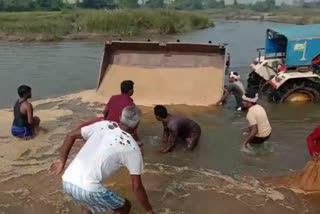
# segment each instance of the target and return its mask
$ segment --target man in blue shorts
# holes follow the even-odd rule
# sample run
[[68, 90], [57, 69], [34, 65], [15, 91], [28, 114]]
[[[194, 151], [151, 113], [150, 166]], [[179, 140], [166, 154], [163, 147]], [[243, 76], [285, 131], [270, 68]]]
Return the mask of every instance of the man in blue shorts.
[[29, 139], [33, 137], [35, 133], [35, 129], [39, 126], [40, 122], [39, 118], [33, 115], [33, 108], [32, 104], [27, 100], [31, 98], [32, 94], [31, 93], [31, 87], [30, 87], [26, 85], [21, 85], [18, 89], [17, 91], [20, 98], [17, 100], [14, 106], [13, 110], [14, 114], [14, 118], [11, 131], [13, 136], [26, 139]]
[[143, 162], [140, 149], [133, 137], [131, 136], [140, 120], [141, 112], [136, 106], [128, 106], [123, 109], [119, 123], [107, 120], [95, 123], [75, 130], [68, 134], [59, 152], [59, 159], [51, 165], [50, 170], [53, 174], [58, 174], [62, 172], [73, 144], [78, 139], [84, 139], [87, 141], [70, 164], [62, 176], [63, 184], [63, 190], [70, 196], [76, 204], [81, 205], [82, 214], [88, 214], [98, 212], [113, 211], [117, 214], [125, 214], [129, 213], [131, 207], [130, 202], [104, 186], [103, 181], [109, 177], [122, 166], [126, 167], [130, 174], [133, 191], [137, 199], [145, 209], [147, 214], [154, 214], [142, 182], [141, 177], [143, 169]]

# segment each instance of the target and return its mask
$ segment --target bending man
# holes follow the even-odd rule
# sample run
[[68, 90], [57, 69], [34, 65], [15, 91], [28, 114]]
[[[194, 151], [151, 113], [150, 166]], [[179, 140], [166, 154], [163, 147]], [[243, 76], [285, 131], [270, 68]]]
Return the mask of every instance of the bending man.
[[35, 129], [39, 126], [40, 122], [39, 118], [33, 115], [33, 108], [32, 104], [28, 101], [32, 96], [31, 89], [32, 88], [26, 85], [21, 85], [17, 90], [19, 97], [20, 97], [16, 102], [13, 109], [14, 114], [14, 118], [11, 131], [13, 136], [21, 138], [28, 139], [32, 138], [35, 134]]
[[229, 75], [229, 84], [223, 96], [217, 104], [218, 105], [223, 105], [226, 101], [228, 97], [232, 94], [234, 95], [237, 104], [235, 108], [238, 110], [242, 110], [242, 97], [245, 92], [245, 91], [244, 87], [242, 83], [239, 79], [240, 79], [240, 75], [236, 72], [231, 71]]
[[265, 109], [260, 105], [256, 104], [258, 99], [258, 94], [254, 91], [248, 91], [243, 97], [243, 107], [248, 110], [247, 117], [247, 118], [249, 125], [249, 133], [242, 145], [246, 148], [249, 143], [254, 145], [255, 144], [261, 144], [268, 140], [271, 134], [272, 129], [269, 122]]
[[185, 141], [186, 141], [187, 145], [187, 150], [193, 150], [197, 144], [201, 135], [201, 129], [199, 125], [195, 122], [185, 117], [181, 116], [168, 114], [167, 109], [161, 105], [157, 105], [154, 109], [154, 113], [157, 120], [162, 122], [164, 129], [162, 141], [162, 148], [161, 152], [165, 153], [171, 151], [175, 146], [177, 142], [178, 138], [180, 138]]
[[50, 170], [53, 174], [58, 174], [62, 172], [65, 166], [70, 151], [74, 143], [78, 139], [85, 139], [86, 142], [64, 173], [62, 177], [63, 183], [63, 189], [67, 194], [71, 196], [76, 204], [81, 205], [82, 210], [82, 214], [87, 214], [112, 210], [118, 214], [125, 214], [129, 213], [131, 207], [129, 201], [121, 197], [116, 193], [108, 189], [103, 186], [103, 181], [109, 177], [122, 166], [126, 167], [131, 175], [132, 187], [135, 194], [138, 200], [149, 214], [153, 214], [152, 208], [150, 204], [141, 179], [143, 167], [143, 162], [140, 150], [136, 142], [131, 135], [134, 129], [139, 122], [141, 113], [137, 107], [133, 106], [128, 106], [122, 111], [120, 123], [109, 121], [101, 121], [74, 131], [68, 134], [59, 152], [59, 159], [51, 165]]

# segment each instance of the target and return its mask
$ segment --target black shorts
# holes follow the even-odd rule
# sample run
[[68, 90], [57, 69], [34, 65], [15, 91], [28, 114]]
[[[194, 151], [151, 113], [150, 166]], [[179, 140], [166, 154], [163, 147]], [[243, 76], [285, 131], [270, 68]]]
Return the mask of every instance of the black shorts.
[[253, 144], [262, 144], [270, 138], [271, 134], [269, 136], [265, 137], [256, 137], [256, 136], [248, 143]]

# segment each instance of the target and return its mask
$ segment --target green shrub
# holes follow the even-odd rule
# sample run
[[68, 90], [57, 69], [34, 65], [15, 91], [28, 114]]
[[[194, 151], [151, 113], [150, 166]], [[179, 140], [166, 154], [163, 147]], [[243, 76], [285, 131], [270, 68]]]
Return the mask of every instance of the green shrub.
[[60, 12], [34, 12], [12, 13], [0, 13], [0, 33], [10, 35], [25, 35], [39, 37], [39, 34], [47, 38], [61, 38], [69, 34], [76, 33], [94, 33], [105, 34], [111, 36], [136, 36], [146, 32], [151, 32], [161, 34], [171, 34], [209, 27], [212, 23], [208, 16], [197, 13], [189, 12], [181, 12], [172, 10], [156, 9], [125, 9], [123, 10], [64, 10]]

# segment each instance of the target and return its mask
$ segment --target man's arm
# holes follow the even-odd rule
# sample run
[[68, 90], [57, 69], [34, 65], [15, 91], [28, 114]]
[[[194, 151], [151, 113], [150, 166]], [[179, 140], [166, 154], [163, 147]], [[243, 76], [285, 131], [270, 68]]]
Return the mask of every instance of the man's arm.
[[103, 112], [104, 119], [107, 119], [107, 117], [109, 113], [109, 107], [111, 104], [112, 102], [113, 104], [112, 99], [113, 101], [113, 96], [111, 97], [110, 98], [106, 104], [104, 109]]
[[169, 132], [168, 128], [164, 126], [163, 134], [162, 139], [162, 148], [165, 148], [168, 142]]
[[106, 119], [109, 113], [109, 111], [107, 105], [106, 105], [103, 111], [104, 120], [105, 119]]
[[169, 130], [168, 128], [165, 132], [165, 141], [163, 141], [162, 148], [161, 152], [163, 153], [167, 153], [173, 150], [176, 144], [176, 142], [178, 134], [178, 129], [177, 131], [176, 127], [173, 127]]
[[164, 149], [162, 152], [165, 153], [171, 152], [174, 148], [176, 146], [177, 134], [175, 133], [171, 133], [169, 136], [166, 147]]
[[142, 183], [141, 176], [142, 175], [131, 175], [132, 187], [134, 193], [137, 199], [145, 209], [147, 212], [147, 214], [152, 214], [154, 213], [152, 208], [149, 202], [149, 200], [144, 187]]
[[28, 103], [26, 101], [24, 106], [27, 116], [28, 120], [28, 124], [31, 126], [33, 126], [33, 121], [34, 123], [33, 118], [33, 107], [31, 103]]
[[243, 146], [246, 147], [247, 147], [248, 143], [255, 137], [258, 131], [258, 129], [257, 124], [250, 126], [249, 129], [249, 133], [245, 140], [244, 139]]
[[69, 133], [66, 137], [63, 144], [59, 150], [59, 159], [54, 162], [50, 167], [50, 170], [52, 174], [59, 174], [63, 171], [64, 167], [65, 164], [68, 158], [69, 153], [74, 143], [77, 139], [83, 139], [82, 135], [81, 134], [81, 129], [77, 129], [79, 130], [75, 130]]
[[232, 92], [228, 90], [227, 89], [221, 99], [217, 102], [217, 105], [223, 105], [228, 97], [231, 93]]

